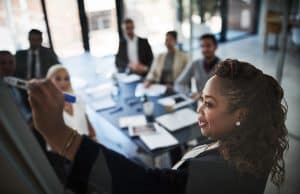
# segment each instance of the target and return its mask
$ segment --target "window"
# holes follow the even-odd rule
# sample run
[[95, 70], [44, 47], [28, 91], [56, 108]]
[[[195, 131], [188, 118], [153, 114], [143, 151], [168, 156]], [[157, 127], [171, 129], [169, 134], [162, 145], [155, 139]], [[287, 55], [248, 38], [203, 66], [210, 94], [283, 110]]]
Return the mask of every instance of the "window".
[[117, 22], [115, 0], [85, 0], [85, 9], [86, 13], [89, 23], [89, 41], [91, 54], [98, 57], [110, 55], [114, 55], [117, 52], [119, 39], [118, 35]]
[[156, 53], [160, 52], [165, 49], [164, 45], [166, 32], [170, 30], [175, 30], [176, 22], [176, 1], [172, 0], [145, 0], [141, 1], [137, 0], [124, 0], [125, 8], [125, 16], [134, 20], [135, 24], [135, 30], [137, 35], [148, 38], [149, 41], [152, 47], [153, 52]]
[[33, 28], [40, 29], [43, 33], [43, 45], [49, 46], [48, 36], [47, 32], [40, 0], [1, 0], [0, 3], [0, 43], [1, 41], [0, 48], [2, 50], [9, 50], [13, 52], [20, 49], [25, 49], [29, 47], [28, 38], [28, 32]]
[[83, 53], [84, 51], [82, 42], [81, 29], [78, 10], [77, 1], [73, 0], [46, 0], [46, 4], [47, 14], [49, 21], [49, 25], [54, 49], [60, 57], [66, 57], [78, 55]]

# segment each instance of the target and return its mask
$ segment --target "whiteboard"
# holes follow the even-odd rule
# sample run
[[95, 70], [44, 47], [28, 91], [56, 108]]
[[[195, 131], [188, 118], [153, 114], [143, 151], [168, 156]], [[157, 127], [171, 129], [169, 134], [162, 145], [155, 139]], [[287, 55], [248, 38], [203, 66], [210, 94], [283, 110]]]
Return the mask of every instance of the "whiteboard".
[[0, 193], [38, 193], [54, 194], [66, 193], [62, 185], [59, 181], [49, 162], [41, 149], [33, 134], [20, 113], [9, 88], [3, 82], [0, 77], [0, 167], [1, 171], [0, 176]]

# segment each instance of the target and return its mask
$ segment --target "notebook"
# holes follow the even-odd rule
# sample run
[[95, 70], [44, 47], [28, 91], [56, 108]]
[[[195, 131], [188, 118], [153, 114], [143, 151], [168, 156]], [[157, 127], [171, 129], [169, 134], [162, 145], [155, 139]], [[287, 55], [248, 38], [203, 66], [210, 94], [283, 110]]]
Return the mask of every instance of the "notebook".
[[151, 150], [177, 145], [178, 144], [178, 140], [172, 135], [162, 127], [160, 126], [156, 123], [154, 123], [155, 129], [156, 129], [156, 133], [149, 134], [145, 135], [140, 135], [140, 139], [145, 143], [147, 147]]
[[159, 96], [165, 93], [167, 89], [168, 88], [164, 85], [156, 84], [152, 84], [149, 88], [145, 88], [143, 83], [139, 83], [141, 84], [138, 84], [135, 91], [135, 95], [136, 97], [140, 97], [144, 95], [151, 96]]
[[113, 97], [108, 96], [108, 97], [100, 99], [92, 103], [91, 104], [92, 108], [97, 111], [99, 111], [115, 107], [116, 105], [115, 101], [111, 98]]
[[188, 108], [185, 108], [172, 113], [166, 114], [156, 118], [157, 123], [158, 122], [165, 127], [170, 131], [175, 131], [192, 125], [198, 122], [198, 116], [196, 112]]
[[143, 115], [136, 115], [132, 116], [128, 116], [122, 117], [119, 119], [119, 126], [120, 128], [124, 128], [135, 125], [136, 126], [142, 125], [146, 125], [147, 124], [146, 117]]

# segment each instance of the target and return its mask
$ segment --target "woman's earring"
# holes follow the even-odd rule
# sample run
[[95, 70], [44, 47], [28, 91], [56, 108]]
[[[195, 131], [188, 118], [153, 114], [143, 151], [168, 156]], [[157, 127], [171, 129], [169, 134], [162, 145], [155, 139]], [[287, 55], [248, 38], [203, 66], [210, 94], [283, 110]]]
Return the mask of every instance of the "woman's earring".
[[241, 125], [241, 122], [239, 121], [238, 120], [235, 124], [237, 127]]

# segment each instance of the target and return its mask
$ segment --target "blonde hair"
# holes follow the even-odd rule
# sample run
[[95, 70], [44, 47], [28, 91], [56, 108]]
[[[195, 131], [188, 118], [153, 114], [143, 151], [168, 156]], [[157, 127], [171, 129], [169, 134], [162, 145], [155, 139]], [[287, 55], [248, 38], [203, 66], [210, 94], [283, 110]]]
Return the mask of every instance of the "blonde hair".
[[[69, 75], [70, 75], [67, 69], [67, 67], [66, 69], [63, 65], [59, 64], [57, 64], [52, 66], [51, 66], [48, 71], [46, 75], [47, 80], [48, 79], [51, 79], [56, 73], [62, 70], [63, 70]], [[70, 89], [72, 93], [73, 91], [73, 89], [71, 83], [70, 84]]]
[[52, 66], [48, 69], [47, 75], [46, 73], [46, 78], [49, 79], [55, 75], [58, 71], [63, 70], [65, 71], [69, 74], [68, 70], [63, 66], [61, 64], [57, 64]]

